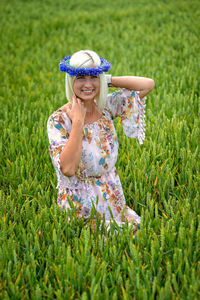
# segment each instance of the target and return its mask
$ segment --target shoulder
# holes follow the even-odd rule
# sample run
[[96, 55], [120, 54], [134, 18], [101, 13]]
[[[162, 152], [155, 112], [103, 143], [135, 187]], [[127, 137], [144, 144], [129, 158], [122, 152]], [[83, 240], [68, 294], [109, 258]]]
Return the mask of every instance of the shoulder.
[[107, 97], [107, 102], [111, 101], [112, 100], [117, 98], [118, 99], [126, 97], [130, 97], [131, 95], [135, 95], [135, 91], [133, 90], [128, 89], [124, 88], [119, 88], [119, 89], [113, 92], [114, 93], [109, 93]]
[[108, 106], [112, 105], [110, 106], [116, 106], [117, 104], [118, 103], [122, 101], [126, 98], [130, 98], [128, 97], [135, 95], [135, 92], [132, 90], [130, 90], [125, 88], [121, 88], [117, 90], [116, 89], [113, 93], [109, 93], [106, 100], [106, 105]]
[[69, 117], [66, 112], [66, 105], [68, 106], [72, 105], [69, 103], [61, 107], [52, 113], [49, 117], [47, 123], [47, 127], [51, 128], [55, 126], [57, 125], [55, 124], [59, 124], [59, 126], [66, 127], [71, 127], [71, 121]]

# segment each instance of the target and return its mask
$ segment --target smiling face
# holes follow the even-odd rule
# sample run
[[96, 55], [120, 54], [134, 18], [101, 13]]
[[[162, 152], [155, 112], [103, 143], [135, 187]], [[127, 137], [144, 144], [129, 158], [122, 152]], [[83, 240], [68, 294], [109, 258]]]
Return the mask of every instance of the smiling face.
[[97, 95], [99, 94], [100, 88], [100, 80], [99, 76], [77, 76], [74, 81], [73, 88], [75, 95], [79, 98], [84, 101], [87, 101], [94, 100]]

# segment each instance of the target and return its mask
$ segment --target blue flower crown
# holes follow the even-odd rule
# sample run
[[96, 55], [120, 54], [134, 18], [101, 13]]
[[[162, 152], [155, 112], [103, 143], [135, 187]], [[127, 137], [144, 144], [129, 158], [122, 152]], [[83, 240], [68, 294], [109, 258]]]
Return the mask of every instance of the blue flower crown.
[[97, 67], [93, 68], [80, 68], [78, 67], [76, 68], [70, 65], [69, 63], [71, 56], [67, 56], [60, 62], [59, 67], [60, 71], [66, 72], [67, 73], [71, 76], [92, 76], [96, 75], [101, 74], [104, 72], [106, 72], [111, 68], [111, 64], [105, 59], [104, 58], [100, 58], [101, 62], [101, 65]]

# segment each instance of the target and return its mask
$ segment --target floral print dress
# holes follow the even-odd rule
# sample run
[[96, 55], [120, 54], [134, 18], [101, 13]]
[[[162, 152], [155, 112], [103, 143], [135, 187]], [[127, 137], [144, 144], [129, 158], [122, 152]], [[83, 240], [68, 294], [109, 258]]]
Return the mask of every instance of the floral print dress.
[[139, 92], [125, 89], [120, 90], [108, 95], [105, 108], [100, 119], [92, 123], [84, 125], [82, 143], [82, 154], [79, 166], [74, 176], [70, 177], [65, 176], [61, 171], [60, 166], [60, 154], [63, 148], [67, 144], [70, 134], [72, 125], [71, 121], [65, 112], [59, 109], [50, 116], [47, 123], [47, 128], [50, 145], [49, 151], [57, 176], [58, 183], [57, 187], [58, 191], [58, 196], [57, 201], [60, 209], [70, 209], [68, 199], [72, 200], [78, 212], [77, 215], [86, 219], [90, 217], [91, 208], [94, 206], [102, 218], [104, 214], [106, 223], [109, 227], [110, 221], [113, 217], [120, 228], [127, 218], [127, 222], [132, 226], [134, 233], [139, 228], [140, 218], [133, 210], [126, 205], [125, 199], [119, 176], [116, 170], [115, 166], [118, 154], [118, 139], [113, 122], [116, 117], [121, 117], [122, 124], [124, 133], [129, 137], [138, 139], [141, 145], [145, 137], [144, 128], [145, 97], [142, 101], [139, 97]]

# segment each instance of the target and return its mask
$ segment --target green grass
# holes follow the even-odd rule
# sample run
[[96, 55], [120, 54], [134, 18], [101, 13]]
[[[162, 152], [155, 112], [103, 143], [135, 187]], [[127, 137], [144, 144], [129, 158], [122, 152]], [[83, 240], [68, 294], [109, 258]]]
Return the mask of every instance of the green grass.
[[[184, 299], [198, 299], [200, 295], [200, 244], [199, 147], [200, 127], [199, 121], [200, 9], [200, 1], [155, 1], [135, 0], [95, 1], [65, 0], [28, 1], [0, 0], [0, 20], [1, 24], [0, 39], [0, 73], [1, 87], [0, 94], [1, 114], [0, 166], [0, 299]], [[89, 229], [83, 229], [83, 222], [75, 220], [67, 224], [67, 214], [58, 210], [56, 199], [56, 176], [49, 156], [46, 123], [49, 115], [65, 103], [64, 74], [57, 69], [60, 59], [81, 49], [93, 49], [112, 64], [111, 74], [116, 75], [133, 75], [154, 78], [155, 88], [147, 98], [146, 121], [146, 140], [141, 147], [137, 141], [124, 136], [120, 122], [115, 120], [120, 143], [119, 157], [117, 165], [127, 202], [142, 218], [141, 226], [142, 230], [132, 241], [130, 229], [125, 227], [120, 235], [115, 234], [113, 230], [104, 247], [104, 239], [98, 226], [93, 234]]]

